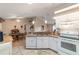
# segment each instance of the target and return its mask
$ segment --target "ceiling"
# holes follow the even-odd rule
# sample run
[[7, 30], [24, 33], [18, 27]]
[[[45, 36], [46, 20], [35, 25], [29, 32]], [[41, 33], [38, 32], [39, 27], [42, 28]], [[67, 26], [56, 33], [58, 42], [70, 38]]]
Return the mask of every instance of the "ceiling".
[[5, 18], [14, 17], [18, 16], [16, 17], [24, 17], [37, 16], [41, 16], [52, 12], [52, 15], [54, 11], [68, 6], [72, 5], [72, 3], [35, 3], [31, 4], [21, 3], [0, 3], [0, 17]]

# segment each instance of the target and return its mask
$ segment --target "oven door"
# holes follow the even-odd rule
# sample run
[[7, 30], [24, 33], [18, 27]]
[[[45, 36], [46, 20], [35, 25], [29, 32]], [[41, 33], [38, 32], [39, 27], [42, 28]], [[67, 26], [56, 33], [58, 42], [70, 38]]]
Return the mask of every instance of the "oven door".
[[79, 54], [79, 45], [77, 44], [79, 44], [78, 40], [74, 40], [66, 38], [62, 38], [60, 44], [60, 51], [61, 51], [66, 54], [71, 55], [75, 55]]

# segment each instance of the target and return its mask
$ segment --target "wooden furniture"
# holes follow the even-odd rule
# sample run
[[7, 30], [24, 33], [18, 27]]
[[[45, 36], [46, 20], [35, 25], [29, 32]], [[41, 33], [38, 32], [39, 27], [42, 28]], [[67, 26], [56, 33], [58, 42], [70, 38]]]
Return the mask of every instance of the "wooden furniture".
[[14, 41], [19, 39], [19, 34], [20, 34], [18, 29], [13, 29], [12, 31], [11, 29], [11, 34], [10, 35], [12, 36], [13, 40]]

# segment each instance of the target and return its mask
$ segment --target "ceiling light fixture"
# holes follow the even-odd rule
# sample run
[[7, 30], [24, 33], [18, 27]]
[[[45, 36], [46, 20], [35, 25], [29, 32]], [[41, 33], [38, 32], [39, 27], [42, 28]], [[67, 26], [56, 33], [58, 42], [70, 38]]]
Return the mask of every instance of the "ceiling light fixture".
[[32, 21], [32, 24], [36, 23], [34, 22], [36, 21]]
[[63, 12], [71, 9], [79, 7], [79, 4], [75, 4], [75, 5], [70, 6], [62, 9], [54, 12], [55, 14]]
[[45, 24], [47, 24], [47, 20], [45, 20]]
[[19, 23], [20, 21], [20, 19], [15, 20]]

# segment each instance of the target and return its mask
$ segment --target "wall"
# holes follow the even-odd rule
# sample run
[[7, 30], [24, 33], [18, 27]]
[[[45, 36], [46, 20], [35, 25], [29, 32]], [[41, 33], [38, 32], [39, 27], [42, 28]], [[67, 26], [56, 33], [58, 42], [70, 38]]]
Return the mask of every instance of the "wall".
[[56, 23], [56, 26], [62, 30], [66, 31], [64, 30], [71, 31], [79, 31], [79, 11], [75, 11], [77, 12], [74, 12], [62, 15], [55, 17], [57, 25]]
[[2, 23], [0, 23], [0, 31], [2, 31]]
[[[2, 27], [2, 29], [5, 34], [9, 34], [12, 29], [14, 29], [15, 24], [19, 30], [21, 25], [25, 25], [25, 23], [28, 27], [28, 23], [27, 20], [21, 20], [21, 22], [19, 23], [15, 21], [17, 20], [5, 20], [7, 21], [3, 22]], [[27, 29], [28, 29], [28, 28], [27, 27]]]

